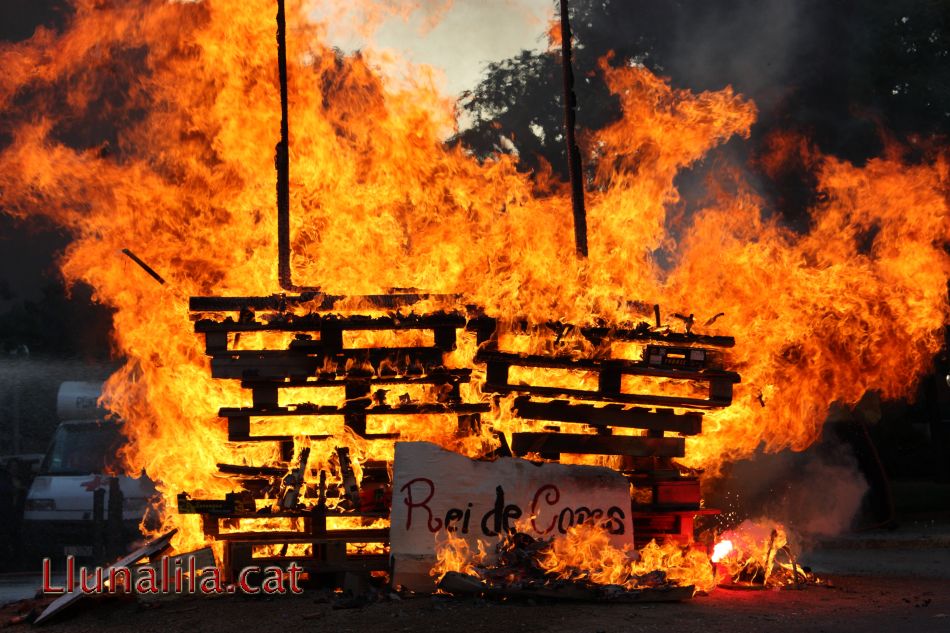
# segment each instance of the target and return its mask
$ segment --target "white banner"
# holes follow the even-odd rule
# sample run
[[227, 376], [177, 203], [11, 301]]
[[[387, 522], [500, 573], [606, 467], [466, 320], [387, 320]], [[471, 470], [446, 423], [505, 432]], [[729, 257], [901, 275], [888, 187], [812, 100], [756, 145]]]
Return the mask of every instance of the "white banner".
[[476, 461], [426, 442], [400, 442], [395, 445], [394, 475], [391, 529], [391, 551], [398, 569], [400, 560], [413, 560], [424, 565], [434, 565], [436, 540], [445, 541], [447, 533], [467, 539], [473, 547], [479, 539], [494, 544], [497, 535], [516, 528], [536, 538], [550, 538], [564, 533], [572, 526], [592, 519], [603, 526], [617, 547], [633, 543], [629, 483], [623, 475], [608, 468], [543, 463], [539, 465], [519, 458], [501, 458], [493, 462]]

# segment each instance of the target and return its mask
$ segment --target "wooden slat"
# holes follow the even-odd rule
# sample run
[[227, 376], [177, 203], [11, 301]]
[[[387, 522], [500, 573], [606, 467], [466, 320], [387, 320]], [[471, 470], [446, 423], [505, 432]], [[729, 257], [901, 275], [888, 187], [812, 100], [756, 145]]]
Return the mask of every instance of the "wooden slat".
[[490, 403], [412, 403], [397, 406], [311, 405], [301, 404], [269, 408], [254, 408], [250, 407], [234, 408], [224, 407], [220, 409], [218, 415], [227, 418], [264, 417], [307, 416], [338, 416], [357, 414], [369, 416], [384, 415], [456, 414], [486, 413], [492, 409]]
[[216, 536], [217, 540], [247, 543], [268, 544], [299, 543], [385, 543], [389, 541], [389, 528], [370, 528], [368, 529], [352, 529], [330, 530], [318, 536], [302, 531], [264, 531], [230, 532], [220, 533]]
[[442, 365], [443, 350], [437, 347], [377, 348], [356, 348], [330, 352], [325, 352], [317, 347], [303, 349], [285, 350], [229, 350], [210, 353], [212, 377], [251, 380], [265, 379], [269, 380], [294, 378], [299, 380], [322, 372], [327, 360], [343, 368], [349, 360], [360, 362], [366, 360], [377, 369], [383, 361], [390, 361], [408, 366], [419, 366], [421, 376], [430, 373]]
[[[269, 510], [265, 512], [237, 512], [226, 515], [213, 515], [212, 518], [223, 520], [242, 519], [294, 518], [308, 520], [313, 517], [313, 511], [309, 508], [287, 510], [283, 509], [277, 510]], [[323, 509], [324, 517], [329, 518], [336, 518], [343, 517], [367, 519], [389, 518], [389, 513], [369, 512], [362, 512], [332, 508]]]
[[583, 359], [561, 358], [537, 355], [525, 355], [514, 353], [494, 351], [480, 351], [476, 356], [476, 362], [490, 363], [495, 362], [516, 366], [599, 372], [606, 370], [615, 371], [622, 375], [632, 375], [707, 382], [723, 382], [736, 383], [740, 382], [740, 376], [735, 372], [713, 369], [695, 370], [653, 366], [641, 361], [635, 361], [624, 359]]
[[563, 422], [581, 423], [599, 427], [617, 427], [674, 432], [686, 435], [696, 435], [702, 431], [702, 414], [694, 412], [682, 414], [663, 409], [657, 410], [613, 404], [599, 406], [591, 404], [576, 404], [561, 400], [546, 402], [540, 402], [525, 396], [515, 398], [513, 409], [519, 417], [528, 419]]
[[683, 438], [665, 438], [553, 433], [526, 432], [528, 433], [512, 433], [512, 452], [521, 455], [528, 453], [553, 454], [567, 453], [572, 454], [619, 455], [638, 457], [681, 457], [685, 455], [685, 442]]
[[596, 342], [606, 339], [617, 341], [635, 341], [646, 340], [669, 343], [726, 348], [734, 347], [735, 339], [731, 336], [722, 336], [668, 332], [660, 332], [642, 328], [616, 327], [581, 327], [580, 331], [584, 337]]
[[504, 394], [516, 392], [555, 398], [562, 397], [570, 397], [582, 400], [605, 401], [645, 405], [664, 408], [710, 409], [726, 407], [731, 403], [731, 397], [726, 397], [703, 399], [668, 396], [660, 396], [648, 394], [630, 394], [620, 393], [604, 394], [598, 391], [593, 391], [542, 386], [524, 385], [514, 385], [494, 383], [486, 383], [483, 388], [483, 392], [495, 392]]
[[242, 388], [252, 388], [267, 387], [286, 388], [311, 387], [315, 388], [334, 387], [343, 387], [352, 382], [364, 382], [372, 386], [381, 385], [428, 384], [440, 385], [445, 384], [470, 383], [472, 370], [468, 369], [452, 369], [450, 370], [437, 370], [424, 375], [396, 375], [370, 376], [339, 374], [330, 374], [320, 373], [311, 378], [296, 379], [292, 378], [279, 378], [242, 381]]
[[[589, 340], [598, 343], [605, 340], [622, 341], [650, 341], [680, 345], [705, 346], [721, 348], [730, 348], [735, 346], [735, 337], [655, 331], [649, 327], [626, 324], [611, 326], [579, 326], [550, 321], [542, 326], [534, 325], [522, 320], [519, 324], [522, 332], [529, 333], [533, 328], [546, 327], [552, 332], [563, 332], [576, 331]], [[465, 329], [479, 333], [479, 343], [488, 340], [496, 329], [496, 320], [484, 314], [469, 319]]]
[[237, 311], [249, 309], [254, 310], [284, 311], [291, 307], [304, 306], [314, 310], [332, 310], [337, 302], [344, 300], [357, 301], [367, 306], [379, 308], [390, 309], [411, 305], [422, 300], [441, 300], [454, 301], [458, 299], [458, 295], [450, 295], [408, 292], [374, 295], [349, 296], [341, 295], [333, 295], [315, 292], [304, 292], [299, 295], [283, 295], [231, 297], [213, 296], [192, 296], [189, 300], [189, 310], [193, 312], [216, 312]]
[[[323, 434], [323, 435], [250, 435], [242, 437], [237, 436], [233, 437], [229, 436], [228, 441], [236, 443], [255, 442], [287, 442], [292, 441], [296, 438], [302, 437], [312, 441], [325, 441], [333, 438], [336, 436]], [[401, 437], [401, 433], [365, 433], [360, 436], [366, 440], [396, 440]]]
[[211, 319], [202, 319], [195, 322], [194, 328], [196, 333], [224, 332], [247, 332], [270, 331], [305, 332], [318, 331], [325, 327], [346, 331], [367, 330], [425, 330], [441, 328], [463, 328], [466, 323], [465, 317], [459, 312], [449, 312], [420, 315], [394, 315], [379, 317], [312, 314], [297, 316], [289, 314], [278, 320], [264, 321], [253, 320], [243, 321], [236, 321], [229, 317], [219, 321]]
[[251, 466], [217, 463], [218, 471], [227, 474], [240, 476], [259, 477], [266, 477], [283, 476], [288, 473], [289, 468], [282, 468], [263, 466]]

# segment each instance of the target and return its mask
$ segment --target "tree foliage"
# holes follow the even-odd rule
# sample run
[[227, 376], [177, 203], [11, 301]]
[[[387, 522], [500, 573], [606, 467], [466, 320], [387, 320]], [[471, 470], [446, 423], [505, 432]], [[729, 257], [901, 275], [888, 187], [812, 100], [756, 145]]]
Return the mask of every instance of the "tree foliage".
[[[594, 131], [618, 115], [598, 67], [598, 60], [611, 53], [613, 64], [642, 63], [679, 86], [697, 90], [719, 89], [729, 84], [758, 103], [761, 120], [754, 131], [753, 142], [761, 141], [774, 127], [805, 133], [825, 151], [858, 161], [880, 151], [882, 128], [915, 143], [944, 137], [950, 129], [950, 3], [945, 0], [572, 0], [571, 11], [576, 43], [575, 73], [578, 78], [579, 126]], [[522, 52], [519, 56], [489, 65], [484, 80], [460, 99], [460, 108], [471, 125], [456, 138], [482, 157], [514, 146], [525, 168], [535, 168], [543, 157], [564, 175], [559, 51]]]

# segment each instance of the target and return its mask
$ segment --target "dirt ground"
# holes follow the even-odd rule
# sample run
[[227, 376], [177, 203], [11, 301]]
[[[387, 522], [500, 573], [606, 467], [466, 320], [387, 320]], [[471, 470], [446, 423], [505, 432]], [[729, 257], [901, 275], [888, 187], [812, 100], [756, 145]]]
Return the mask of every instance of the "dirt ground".
[[[831, 586], [811, 586], [803, 590], [743, 591], [721, 589], [682, 603], [622, 605], [608, 604], [505, 602], [450, 598], [440, 596], [404, 599], [390, 598], [357, 608], [339, 608], [341, 603], [316, 590], [289, 597], [256, 598], [236, 595], [212, 598], [182, 598], [146, 607], [129, 598], [92, 600], [42, 628], [50, 633], [162, 633], [185, 630], [194, 633], [245, 631], [330, 631], [342, 633], [445, 631], [472, 633], [493, 633], [513, 631], [546, 631], [570, 633], [617, 633], [629, 631], [688, 633], [813, 631], [818, 632], [950, 632], [950, 579], [842, 576], [829, 578]], [[27, 630], [28, 625], [18, 625], [8, 630]]]

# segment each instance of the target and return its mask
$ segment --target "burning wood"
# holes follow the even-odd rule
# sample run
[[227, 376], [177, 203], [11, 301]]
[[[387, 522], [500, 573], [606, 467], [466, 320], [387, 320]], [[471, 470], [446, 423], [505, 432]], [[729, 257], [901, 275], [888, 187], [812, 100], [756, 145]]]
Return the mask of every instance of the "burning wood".
[[691, 598], [697, 587], [709, 589], [713, 586], [712, 572], [705, 554], [690, 548], [670, 547], [663, 549], [654, 544], [639, 555], [629, 547], [618, 548], [612, 544], [602, 528], [586, 523], [572, 527], [565, 535], [546, 539], [536, 539], [522, 532], [509, 532], [490, 550], [481, 543], [474, 553], [466, 541], [450, 537], [439, 549], [439, 563], [432, 571], [440, 589], [453, 594], [479, 594], [508, 597], [539, 597], [594, 601], [671, 601]]
[[723, 533], [714, 548], [710, 560], [716, 567], [719, 586], [735, 589], [796, 588], [809, 584], [818, 584], [822, 581], [799, 565], [789, 543], [784, 527], [770, 522], [745, 521], [737, 527]]

